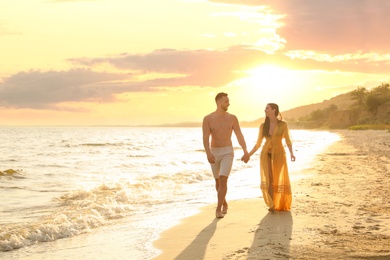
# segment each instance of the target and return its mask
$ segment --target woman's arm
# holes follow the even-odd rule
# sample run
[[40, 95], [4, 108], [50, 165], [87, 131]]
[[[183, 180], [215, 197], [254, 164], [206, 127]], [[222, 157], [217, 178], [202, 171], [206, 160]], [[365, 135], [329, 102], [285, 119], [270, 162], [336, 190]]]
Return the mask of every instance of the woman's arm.
[[293, 151], [292, 143], [291, 138], [290, 131], [289, 131], [287, 123], [285, 123], [284, 135], [283, 133], [283, 135], [286, 141], [287, 146], [290, 153], [291, 161], [295, 161], [295, 159], [296, 159], [294, 154]]

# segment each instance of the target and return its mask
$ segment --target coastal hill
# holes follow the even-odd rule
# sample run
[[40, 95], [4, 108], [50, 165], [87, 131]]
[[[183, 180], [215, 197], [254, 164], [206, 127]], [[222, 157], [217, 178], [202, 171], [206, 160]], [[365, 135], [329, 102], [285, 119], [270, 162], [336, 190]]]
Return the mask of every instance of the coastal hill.
[[[355, 90], [347, 93], [341, 94], [323, 102], [298, 107], [285, 111], [281, 111], [284, 120], [287, 121], [291, 129], [346, 129], [350, 128], [355, 129], [367, 129], [390, 130], [390, 83], [384, 83], [372, 89], [367, 89], [363, 87], [359, 87]], [[263, 117], [250, 121], [240, 121], [241, 127], [259, 127], [264, 120], [264, 115], [260, 115]], [[159, 125], [165, 127], [200, 127], [202, 122], [186, 122], [178, 124], [173, 124]]]
[[[356, 101], [352, 100], [351, 91], [347, 93], [338, 95], [328, 100], [324, 100], [324, 101], [320, 103], [316, 103], [302, 106], [281, 112], [283, 119], [290, 123], [290, 122], [294, 122], [302, 118], [307, 116], [313, 112], [317, 110], [323, 110], [333, 105], [337, 106], [337, 110], [346, 110], [350, 108]], [[264, 117], [263, 117], [253, 121], [240, 122], [241, 127], [257, 127], [264, 121]]]

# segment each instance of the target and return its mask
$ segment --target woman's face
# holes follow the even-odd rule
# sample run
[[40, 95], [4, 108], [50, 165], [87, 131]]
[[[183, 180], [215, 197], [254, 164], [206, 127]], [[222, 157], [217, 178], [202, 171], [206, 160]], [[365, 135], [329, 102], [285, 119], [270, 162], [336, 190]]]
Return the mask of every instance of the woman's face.
[[275, 109], [271, 109], [273, 108], [269, 105], [267, 105], [265, 109], [265, 114], [268, 118], [269, 117], [275, 116]]

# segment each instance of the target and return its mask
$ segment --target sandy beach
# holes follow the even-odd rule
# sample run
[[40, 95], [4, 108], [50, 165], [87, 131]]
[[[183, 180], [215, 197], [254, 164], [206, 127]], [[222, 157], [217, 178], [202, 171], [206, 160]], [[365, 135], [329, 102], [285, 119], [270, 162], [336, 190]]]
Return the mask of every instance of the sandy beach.
[[162, 233], [160, 238], [153, 244], [163, 252], [154, 259], [327, 259], [390, 259], [390, 131], [350, 131], [336, 131], [342, 138], [318, 155], [310, 168], [305, 169], [303, 173], [309, 177], [292, 182], [293, 202], [291, 212], [281, 212], [269, 213], [261, 197], [242, 200], [230, 201], [228, 214], [222, 220], [214, 217], [215, 205], [205, 206], [199, 214], [186, 218], [178, 225]]

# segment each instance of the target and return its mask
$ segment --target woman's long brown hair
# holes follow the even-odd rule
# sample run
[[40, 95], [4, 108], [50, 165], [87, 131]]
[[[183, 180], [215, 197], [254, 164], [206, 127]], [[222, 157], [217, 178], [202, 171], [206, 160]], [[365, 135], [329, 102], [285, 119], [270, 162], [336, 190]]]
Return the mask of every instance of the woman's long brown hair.
[[[269, 132], [270, 124], [270, 120], [268, 116], [266, 116], [264, 123], [263, 133], [263, 137], [270, 136]], [[279, 106], [277, 104], [273, 103], [268, 103], [267, 106], [269, 105], [271, 108], [275, 110], [275, 116], [277, 117], [278, 121], [280, 121], [282, 120], [282, 116], [280, 112], [279, 111]], [[281, 118], [278, 118], [279, 117]]]

